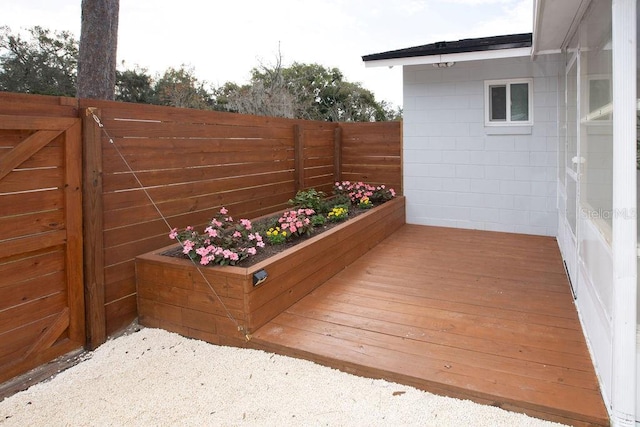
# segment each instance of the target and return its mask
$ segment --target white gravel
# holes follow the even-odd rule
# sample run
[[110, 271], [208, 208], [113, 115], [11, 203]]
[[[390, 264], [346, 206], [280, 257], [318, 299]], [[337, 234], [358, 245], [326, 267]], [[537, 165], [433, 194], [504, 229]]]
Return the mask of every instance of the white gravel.
[[216, 346], [157, 329], [145, 328], [137, 332], [108, 341], [79, 364], [59, 374], [50, 380], [33, 386], [0, 402], [0, 426], [300, 426], [555, 426], [559, 425], [489, 406], [438, 396], [399, 384], [358, 377], [306, 361], [253, 350]]

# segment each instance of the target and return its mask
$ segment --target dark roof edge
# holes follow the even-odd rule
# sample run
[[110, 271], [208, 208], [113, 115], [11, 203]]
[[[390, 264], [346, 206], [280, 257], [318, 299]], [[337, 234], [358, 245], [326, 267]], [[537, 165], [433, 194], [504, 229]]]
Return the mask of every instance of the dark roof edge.
[[437, 55], [495, 50], [520, 48], [532, 46], [532, 33], [515, 34], [469, 39], [463, 39], [456, 41], [445, 41], [424, 45], [395, 50], [362, 56], [362, 60], [366, 62], [378, 60], [408, 58], [412, 57]]

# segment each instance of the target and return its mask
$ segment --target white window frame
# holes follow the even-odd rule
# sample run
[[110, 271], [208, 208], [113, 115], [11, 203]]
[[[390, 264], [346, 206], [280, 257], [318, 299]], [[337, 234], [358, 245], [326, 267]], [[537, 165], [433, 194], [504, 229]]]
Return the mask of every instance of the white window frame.
[[[486, 80], [484, 83], [485, 119], [485, 126], [529, 126], [533, 125], [533, 78], [520, 78], [517, 79]], [[510, 101], [511, 85], [516, 84], [521, 84], [524, 83], [528, 83], [528, 121], [511, 121], [511, 108]], [[490, 86], [500, 86], [502, 85], [506, 86], [506, 120], [499, 121], [491, 120], [490, 101], [491, 96], [490, 91]]]

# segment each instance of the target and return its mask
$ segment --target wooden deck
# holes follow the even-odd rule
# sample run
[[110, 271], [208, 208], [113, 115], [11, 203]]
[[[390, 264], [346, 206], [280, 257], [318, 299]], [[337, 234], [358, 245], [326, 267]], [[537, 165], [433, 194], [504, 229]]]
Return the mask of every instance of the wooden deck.
[[404, 227], [255, 333], [249, 346], [310, 360], [362, 376], [387, 379], [443, 395], [468, 399], [549, 420], [575, 425], [609, 425], [608, 417], [578, 318], [555, 238], [409, 225]]

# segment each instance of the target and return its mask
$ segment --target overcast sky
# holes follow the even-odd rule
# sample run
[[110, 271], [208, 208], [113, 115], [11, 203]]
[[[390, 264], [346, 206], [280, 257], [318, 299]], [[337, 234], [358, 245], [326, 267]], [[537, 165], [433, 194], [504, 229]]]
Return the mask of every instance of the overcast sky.
[[[285, 67], [293, 62], [320, 64], [341, 69], [347, 81], [358, 82], [376, 94], [376, 99], [402, 106], [402, 77], [400, 68], [366, 67], [360, 58], [364, 55], [448, 40], [528, 32], [532, 30], [533, 0], [232, 0], [120, 0], [118, 62], [125, 61], [125, 68], [132, 68], [136, 65], [148, 69], [151, 75], [183, 64], [194, 69], [198, 78], [216, 87], [230, 81], [240, 84], [247, 82], [251, 69], [261, 64], [273, 65], [280, 49]], [[7, 25], [15, 32], [38, 25], [53, 30], [69, 30], [78, 38], [80, 33], [80, 0], [11, 0], [3, 4], [0, 25]]]

